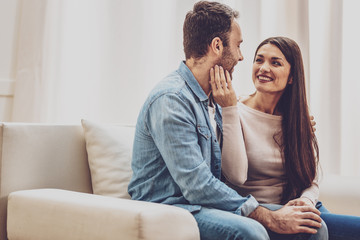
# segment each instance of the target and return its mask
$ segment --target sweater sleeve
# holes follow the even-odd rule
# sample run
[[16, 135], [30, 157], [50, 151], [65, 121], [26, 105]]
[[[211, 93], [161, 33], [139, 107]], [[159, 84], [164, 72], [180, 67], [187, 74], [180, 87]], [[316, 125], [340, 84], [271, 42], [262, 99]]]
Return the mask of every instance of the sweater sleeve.
[[303, 191], [301, 195], [301, 197], [305, 197], [311, 200], [314, 205], [318, 202], [319, 194], [319, 184], [321, 176], [319, 166], [317, 166], [317, 173], [314, 180], [313, 181], [312, 185], [308, 188]]
[[228, 181], [234, 185], [238, 186], [243, 184], [247, 180], [248, 166], [248, 161], [245, 146], [244, 138], [241, 125], [240, 120], [237, 109], [237, 106], [232, 106], [230, 107], [226, 107], [222, 109], [223, 129], [223, 137], [222, 160], [222, 170], [223, 174]]
[[301, 195], [301, 197], [305, 197], [311, 200], [315, 206], [318, 200], [319, 194], [319, 176], [317, 175], [314, 180], [311, 186], [303, 191]]
[[313, 183], [312, 186], [304, 190], [301, 196], [301, 197], [305, 197], [311, 200], [314, 204], [315, 206], [318, 200], [319, 192], [319, 188], [317, 183]]

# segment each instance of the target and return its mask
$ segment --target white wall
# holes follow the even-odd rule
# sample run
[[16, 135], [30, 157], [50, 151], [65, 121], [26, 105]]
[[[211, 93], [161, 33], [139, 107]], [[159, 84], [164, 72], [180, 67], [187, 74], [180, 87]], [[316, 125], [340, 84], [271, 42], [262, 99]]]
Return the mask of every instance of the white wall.
[[11, 121], [12, 101], [14, 89], [15, 73], [15, 64], [17, 32], [17, 25], [18, 21], [17, 17], [18, 7], [18, 0], [0, 0], [0, 121]]

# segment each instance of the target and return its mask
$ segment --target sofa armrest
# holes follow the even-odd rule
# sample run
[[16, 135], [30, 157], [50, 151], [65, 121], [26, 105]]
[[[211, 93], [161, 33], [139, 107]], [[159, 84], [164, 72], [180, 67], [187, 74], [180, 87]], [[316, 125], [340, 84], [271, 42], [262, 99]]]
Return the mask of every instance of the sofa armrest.
[[182, 208], [161, 204], [116, 198], [64, 190], [54, 189], [36, 189], [12, 192], [9, 196], [8, 203], [7, 232], [8, 231], [8, 240], [19, 240], [23, 239], [30, 240], [43, 240], [47, 239], [58, 240], [68, 239], [69, 240], [93, 240], [104, 239], [108, 240], [117, 239], [125, 239], [130, 240], [134, 239], [159, 240], [163, 239], [196, 240], [200, 239], [197, 223], [191, 213]]

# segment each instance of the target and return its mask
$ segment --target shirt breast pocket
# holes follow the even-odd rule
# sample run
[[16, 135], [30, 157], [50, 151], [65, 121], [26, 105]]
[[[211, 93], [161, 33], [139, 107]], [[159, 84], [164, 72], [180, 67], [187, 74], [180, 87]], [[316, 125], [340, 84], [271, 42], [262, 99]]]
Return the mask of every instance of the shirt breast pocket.
[[205, 158], [204, 159], [210, 167], [211, 153], [211, 134], [210, 129], [206, 126], [197, 125], [198, 139], [198, 143], [200, 146], [203, 158]]

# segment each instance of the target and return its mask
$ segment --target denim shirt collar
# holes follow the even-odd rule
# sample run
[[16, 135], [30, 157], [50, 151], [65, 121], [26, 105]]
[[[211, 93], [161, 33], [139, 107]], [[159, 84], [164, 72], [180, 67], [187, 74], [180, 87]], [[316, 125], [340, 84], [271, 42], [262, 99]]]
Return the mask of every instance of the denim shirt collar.
[[186, 66], [185, 61], [182, 61], [177, 71], [180, 75], [182, 77], [193, 92], [199, 99], [199, 100], [203, 102], [208, 100], [208, 97], [203, 90], [194, 76], [190, 69]]

